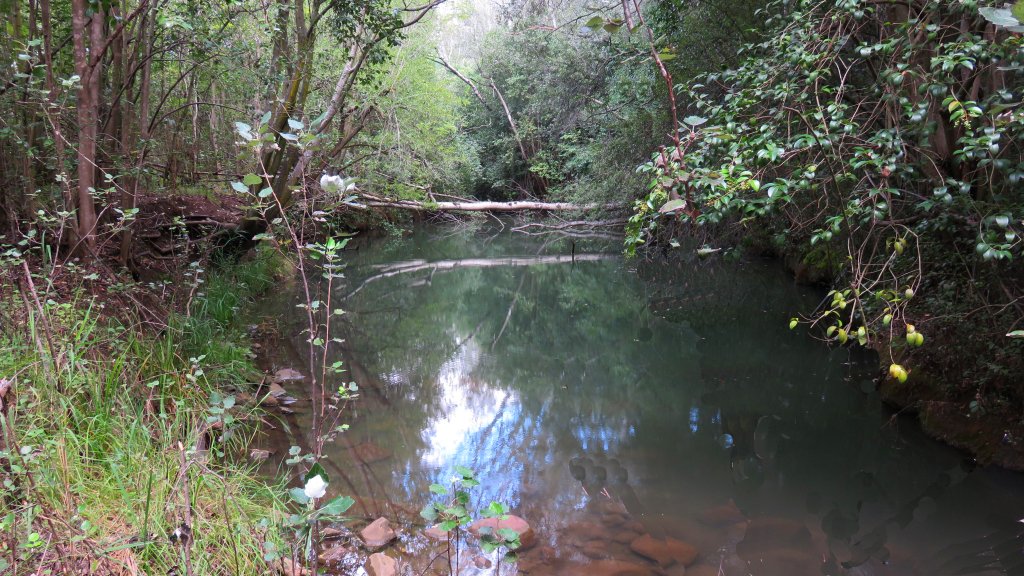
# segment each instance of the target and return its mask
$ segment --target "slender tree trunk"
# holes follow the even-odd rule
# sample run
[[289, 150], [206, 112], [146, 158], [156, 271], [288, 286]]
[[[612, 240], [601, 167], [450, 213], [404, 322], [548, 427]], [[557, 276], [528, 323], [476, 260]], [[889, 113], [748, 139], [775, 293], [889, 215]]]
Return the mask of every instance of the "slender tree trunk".
[[78, 177], [77, 212], [79, 247], [83, 245], [87, 252], [92, 252], [95, 248], [95, 238], [97, 219], [93, 194], [95, 187], [96, 145], [99, 78], [100, 74], [99, 65], [90, 67], [90, 56], [87, 51], [87, 45], [91, 39], [94, 47], [102, 34], [102, 18], [99, 12], [93, 14], [92, 23], [86, 13], [88, 0], [72, 0], [72, 27], [75, 67], [81, 83], [78, 92], [77, 112], [78, 124], [78, 136], [77, 173]]
[[[150, 102], [153, 18], [155, 8], [142, 15], [136, 36], [137, 44], [143, 45], [141, 77], [138, 99], [134, 102], [135, 114], [125, 114], [123, 133], [121, 143], [123, 157], [133, 165], [132, 173], [123, 182], [120, 201], [123, 211], [127, 213], [137, 207], [137, 196], [149, 138], [149, 103]], [[122, 265], [128, 267], [132, 266], [131, 256], [133, 248], [133, 231], [130, 225], [122, 231], [119, 254], [119, 259]], [[135, 118], [134, 126], [139, 127], [137, 136], [132, 129], [131, 117]], [[129, 90], [125, 91], [126, 98]], [[138, 145], [138, 150], [133, 149]]]

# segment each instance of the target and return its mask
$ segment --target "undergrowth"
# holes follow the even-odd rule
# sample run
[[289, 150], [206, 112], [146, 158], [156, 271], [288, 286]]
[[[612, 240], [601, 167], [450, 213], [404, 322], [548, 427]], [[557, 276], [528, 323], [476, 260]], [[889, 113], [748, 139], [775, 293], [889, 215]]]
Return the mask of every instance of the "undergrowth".
[[0, 572], [10, 569], [16, 574], [259, 574], [270, 570], [263, 559], [264, 543], [278, 538], [272, 528], [284, 514], [283, 489], [257, 476], [253, 465], [231, 455], [242, 454], [255, 430], [254, 406], [241, 406], [227, 391], [250, 383], [257, 374], [237, 313], [251, 297], [272, 285], [275, 263], [271, 255], [261, 255], [251, 261], [218, 267], [209, 274], [193, 265], [194, 288], [181, 312], [172, 313], [162, 334], [146, 333], [125, 313], [107, 314], [97, 299], [79, 294], [63, 300], [56, 294], [39, 294], [40, 306], [26, 305], [13, 286], [3, 287], [5, 310], [24, 309], [17, 321], [0, 332], [0, 424], [3, 430], [0, 457]]

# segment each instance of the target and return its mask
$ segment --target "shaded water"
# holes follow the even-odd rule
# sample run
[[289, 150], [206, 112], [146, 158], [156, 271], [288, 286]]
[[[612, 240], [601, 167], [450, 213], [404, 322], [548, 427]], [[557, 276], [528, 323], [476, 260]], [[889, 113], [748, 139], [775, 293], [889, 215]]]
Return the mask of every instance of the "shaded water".
[[[351, 429], [330, 450], [333, 492], [361, 496], [359, 513], [406, 523], [403, 550], [429, 548], [414, 525], [431, 483], [448, 484], [457, 464], [475, 470], [483, 484], [474, 491], [473, 511], [500, 500], [533, 525], [541, 543], [522, 556], [519, 568], [532, 574], [682, 574], [678, 566], [663, 570], [630, 551], [630, 541], [642, 534], [675, 538], [695, 546], [701, 555], [687, 574], [794, 576], [817, 574], [1021, 574], [1021, 518], [1024, 514], [1024, 480], [1017, 474], [972, 468], [959, 453], [924, 438], [912, 423], [887, 413], [872, 390], [878, 359], [857, 350], [829, 348], [788, 325], [789, 317], [813, 309], [823, 293], [796, 285], [775, 261], [732, 262], [688, 257], [649, 263], [622, 260], [617, 240], [551, 240], [488, 230], [421, 229], [409, 237], [371, 240], [346, 253], [346, 279], [334, 289], [333, 298], [347, 312], [333, 328], [347, 338], [341, 355], [362, 394], [345, 415]], [[279, 309], [302, 320], [285, 293]], [[300, 403], [290, 429], [307, 427]]]

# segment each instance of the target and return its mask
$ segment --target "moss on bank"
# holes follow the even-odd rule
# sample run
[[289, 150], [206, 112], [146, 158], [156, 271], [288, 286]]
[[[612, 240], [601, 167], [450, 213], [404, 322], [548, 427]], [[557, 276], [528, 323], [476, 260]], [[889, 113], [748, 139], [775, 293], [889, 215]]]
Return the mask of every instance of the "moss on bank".
[[230, 455], [242, 454], [255, 429], [254, 407], [237, 404], [227, 390], [244, 386], [258, 374], [243, 330], [238, 327], [238, 309], [273, 283], [276, 261], [263, 253], [250, 261], [207, 272], [195, 265], [190, 268], [192, 289], [181, 298], [160, 334], [141, 329], [130, 311], [111, 309], [111, 302], [84, 295], [84, 291], [40, 294], [40, 307], [24, 304], [13, 285], [3, 287], [5, 311], [16, 310], [0, 335], [0, 377], [9, 387], [3, 394], [0, 505], [0, 572], [10, 568], [14, 573], [207, 574], [256, 574], [268, 571], [262, 552], [264, 542], [278, 538], [272, 527], [284, 512], [283, 490], [256, 475], [254, 467]]

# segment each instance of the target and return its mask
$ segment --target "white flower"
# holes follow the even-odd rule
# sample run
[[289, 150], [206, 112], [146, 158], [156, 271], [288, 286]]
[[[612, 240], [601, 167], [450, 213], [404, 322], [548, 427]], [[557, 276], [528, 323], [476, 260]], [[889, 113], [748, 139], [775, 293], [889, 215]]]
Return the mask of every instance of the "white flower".
[[314, 476], [307, 481], [304, 488], [304, 492], [307, 497], [311, 499], [322, 498], [326, 492], [327, 482], [319, 475]]
[[324, 173], [321, 177], [320, 182], [320, 186], [326, 191], [331, 193], [336, 192], [341, 189], [344, 184], [344, 178], [341, 176]]
[[347, 178], [341, 175], [330, 175], [325, 172], [320, 179], [320, 185], [323, 190], [329, 193], [343, 192], [348, 193], [356, 190], [355, 178]]

